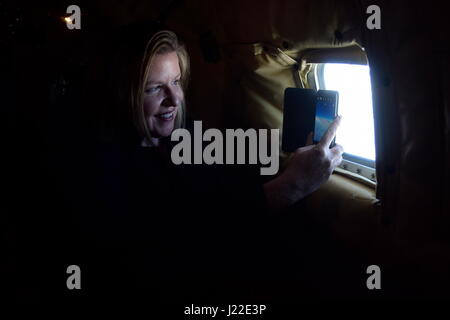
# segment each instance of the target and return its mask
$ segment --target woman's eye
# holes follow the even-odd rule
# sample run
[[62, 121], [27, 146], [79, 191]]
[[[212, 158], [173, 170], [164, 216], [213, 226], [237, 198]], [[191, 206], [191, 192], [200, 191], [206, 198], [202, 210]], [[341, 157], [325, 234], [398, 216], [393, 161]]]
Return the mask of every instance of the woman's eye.
[[160, 90], [160, 86], [155, 86], [157, 87], [151, 87], [146, 89], [145, 92], [147, 94], [155, 93], [159, 91]]
[[177, 86], [180, 84], [180, 79], [176, 79], [178, 80], [174, 80], [173, 84]]

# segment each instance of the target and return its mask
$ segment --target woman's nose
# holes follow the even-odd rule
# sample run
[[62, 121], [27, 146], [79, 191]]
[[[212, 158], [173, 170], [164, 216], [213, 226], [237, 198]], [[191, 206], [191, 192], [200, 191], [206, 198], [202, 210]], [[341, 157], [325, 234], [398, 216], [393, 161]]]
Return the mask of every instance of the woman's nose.
[[166, 91], [166, 96], [163, 102], [163, 105], [167, 107], [176, 106], [178, 106], [180, 102], [180, 98], [178, 93], [174, 90], [170, 88], [167, 88]]

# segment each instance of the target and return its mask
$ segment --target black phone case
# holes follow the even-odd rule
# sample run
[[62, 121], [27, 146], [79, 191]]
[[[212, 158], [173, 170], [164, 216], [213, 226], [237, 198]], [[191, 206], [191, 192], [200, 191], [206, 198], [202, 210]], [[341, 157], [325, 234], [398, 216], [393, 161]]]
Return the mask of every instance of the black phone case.
[[297, 148], [305, 146], [308, 134], [314, 130], [315, 110], [315, 103], [316, 91], [312, 89], [294, 88], [286, 88], [284, 94], [283, 124], [282, 139], [282, 150], [286, 152], [294, 152]]

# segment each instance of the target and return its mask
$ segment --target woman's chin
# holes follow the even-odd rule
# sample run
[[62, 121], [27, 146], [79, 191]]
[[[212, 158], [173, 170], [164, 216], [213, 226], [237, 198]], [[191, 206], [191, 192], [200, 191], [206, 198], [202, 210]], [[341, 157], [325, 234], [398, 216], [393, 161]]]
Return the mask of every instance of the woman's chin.
[[162, 121], [158, 119], [156, 121], [152, 121], [152, 123], [149, 123], [150, 127], [150, 132], [153, 138], [162, 138], [170, 136], [174, 128], [174, 126], [175, 122], [173, 118], [171, 121]]
[[169, 137], [172, 133], [174, 129], [174, 124], [172, 123], [167, 125], [166, 125], [163, 127], [158, 129], [155, 134], [154, 137], [160, 138], [164, 138]]

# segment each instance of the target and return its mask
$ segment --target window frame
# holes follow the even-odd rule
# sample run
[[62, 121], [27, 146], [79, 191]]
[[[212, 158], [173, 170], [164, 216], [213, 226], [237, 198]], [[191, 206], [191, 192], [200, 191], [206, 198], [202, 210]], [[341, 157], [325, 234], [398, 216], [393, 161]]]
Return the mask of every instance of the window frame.
[[[375, 167], [376, 163], [375, 160], [368, 159], [344, 152], [343, 156], [343, 160], [339, 166], [341, 169], [363, 176], [371, 181], [376, 183], [376, 171]], [[313, 70], [314, 74], [313, 78], [315, 83], [314, 84], [317, 90], [321, 89], [325, 89], [324, 78], [324, 67], [325, 63], [313, 63]]]

